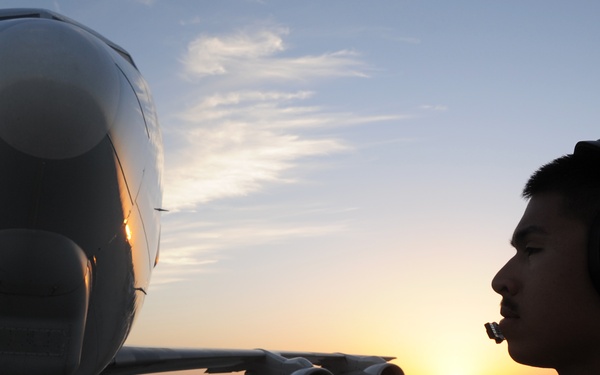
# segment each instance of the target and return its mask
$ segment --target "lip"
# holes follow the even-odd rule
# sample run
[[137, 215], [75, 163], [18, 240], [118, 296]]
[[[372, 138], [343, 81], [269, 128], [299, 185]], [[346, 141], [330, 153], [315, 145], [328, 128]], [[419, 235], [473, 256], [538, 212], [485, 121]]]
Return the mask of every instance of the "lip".
[[519, 317], [519, 315], [514, 308], [504, 305], [501, 306], [500, 314], [506, 319], [518, 319]]

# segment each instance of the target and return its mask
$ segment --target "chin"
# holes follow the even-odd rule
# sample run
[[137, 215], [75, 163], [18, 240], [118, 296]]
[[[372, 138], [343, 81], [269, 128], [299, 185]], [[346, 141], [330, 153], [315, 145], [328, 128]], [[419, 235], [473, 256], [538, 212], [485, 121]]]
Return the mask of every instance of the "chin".
[[508, 344], [508, 350], [509, 354], [514, 361], [521, 364], [535, 367], [546, 368], [555, 368], [552, 364], [553, 360], [552, 355], [547, 351], [543, 349], [539, 343], [524, 343], [514, 342], [514, 340], [507, 340]]

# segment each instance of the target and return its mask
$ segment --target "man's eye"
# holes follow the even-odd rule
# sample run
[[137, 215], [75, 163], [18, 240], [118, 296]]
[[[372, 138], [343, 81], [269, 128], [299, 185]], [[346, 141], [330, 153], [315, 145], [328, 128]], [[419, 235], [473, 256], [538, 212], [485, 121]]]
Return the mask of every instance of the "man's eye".
[[528, 256], [530, 256], [541, 251], [542, 250], [541, 248], [531, 247], [527, 247], [524, 249], [524, 253]]

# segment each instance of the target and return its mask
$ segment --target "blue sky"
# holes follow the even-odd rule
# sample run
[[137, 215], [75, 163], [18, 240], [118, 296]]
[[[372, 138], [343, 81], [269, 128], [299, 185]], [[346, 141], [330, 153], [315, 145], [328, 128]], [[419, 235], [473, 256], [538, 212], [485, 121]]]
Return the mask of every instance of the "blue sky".
[[407, 374], [539, 374], [545, 372], [512, 364], [503, 345], [496, 346], [484, 336], [483, 323], [499, 318], [498, 298], [489, 286], [492, 277], [513, 252], [507, 242], [525, 206], [519, 192], [531, 172], [541, 164], [570, 151], [578, 140], [600, 138], [599, 113], [600, 56], [598, 46], [600, 4], [592, 1], [301, 1], [258, 1], [126, 0], [86, 1], [0, 0], [1, 7], [41, 7], [54, 10], [89, 26], [128, 50], [151, 86], [165, 140], [165, 207], [160, 264], [155, 271], [146, 304], [128, 343], [158, 346], [261, 348], [394, 355]]

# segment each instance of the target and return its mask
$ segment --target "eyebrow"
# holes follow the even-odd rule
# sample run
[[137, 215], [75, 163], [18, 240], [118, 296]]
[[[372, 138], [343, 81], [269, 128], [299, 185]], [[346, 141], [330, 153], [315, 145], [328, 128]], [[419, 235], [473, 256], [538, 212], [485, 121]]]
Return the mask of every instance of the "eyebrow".
[[545, 229], [539, 226], [535, 225], [531, 225], [521, 229], [514, 233], [513, 237], [510, 241], [511, 246], [516, 248], [518, 244], [522, 243], [525, 239], [527, 237], [532, 234], [539, 234], [546, 235], [549, 233]]

